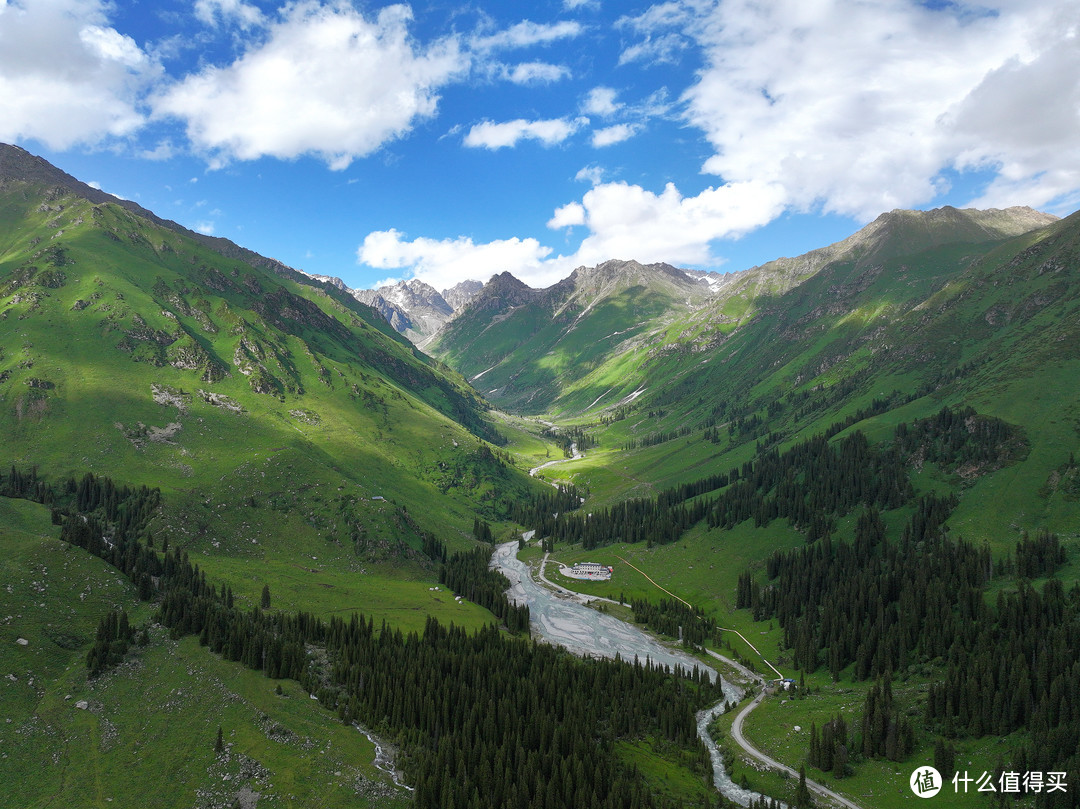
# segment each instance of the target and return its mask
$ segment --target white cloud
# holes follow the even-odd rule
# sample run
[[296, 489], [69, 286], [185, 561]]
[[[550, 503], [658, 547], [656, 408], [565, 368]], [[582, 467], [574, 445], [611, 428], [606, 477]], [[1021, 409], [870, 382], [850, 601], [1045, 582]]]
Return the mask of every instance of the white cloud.
[[738, 237], [772, 220], [783, 211], [783, 189], [774, 185], [743, 183], [707, 189], [693, 197], [685, 197], [670, 183], [659, 195], [626, 182], [595, 185], [582, 198], [557, 208], [546, 225], [553, 230], [584, 226], [590, 231], [573, 254], [556, 256], [553, 249], [532, 238], [512, 238], [477, 244], [469, 237], [438, 240], [423, 237], [408, 241], [398, 230], [370, 232], [358, 250], [358, 261], [375, 268], [403, 271], [385, 283], [416, 276], [440, 290], [466, 279], [486, 280], [493, 274], [507, 270], [532, 287], [545, 287], [566, 276], [576, 266], [597, 264], [612, 258], [636, 259], [645, 262], [665, 261], [685, 265], [716, 265], [719, 261], [710, 248], [715, 240]]
[[537, 140], [546, 146], [561, 143], [587, 123], [587, 119], [559, 119], [530, 121], [522, 119], [499, 123], [487, 121], [474, 125], [466, 135], [462, 143], [469, 147], [495, 150], [505, 147], [514, 147], [520, 140], [527, 139]]
[[585, 114], [600, 116], [610, 116], [618, 112], [624, 105], [615, 101], [618, 91], [610, 87], [600, 86], [591, 89], [582, 105], [582, 110]]
[[556, 209], [552, 218], [548, 221], [547, 226], [552, 229], [559, 229], [569, 227], [578, 226], [586, 224], [586, 212], [584, 207], [578, 202], [572, 202]]
[[595, 165], [588, 165], [579, 170], [576, 174], [574, 179], [577, 181], [582, 181], [590, 183], [592, 185], [596, 185], [602, 182], [605, 173], [602, 167]]
[[648, 35], [640, 42], [625, 48], [620, 54], [619, 65], [624, 65], [636, 62], [643, 62], [651, 64], [675, 64], [680, 60], [682, 52], [687, 49], [689, 43], [681, 36], [669, 33], [655, 37]]
[[638, 16], [621, 16], [615, 23], [615, 28], [631, 31], [643, 37], [640, 41], [624, 48], [620, 55], [619, 64], [623, 65], [635, 62], [646, 62], [651, 64], [676, 63], [681, 59], [682, 53], [692, 44], [691, 29], [698, 23], [701, 13], [715, 5], [707, 0], [673, 0], [653, 5]]
[[439, 240], [421, 237], [408, 242], [398, 230], [370, 232], [358, 251], [358, 259], [371, 267], [403, 271], [402, 276], [388, 279], [384, 283], [392, 283], [404, 277], [420, 279], [438, 289], [445, 289], [463, 280], [472, 279], [486, 281], [494, 274], [509, 270], [526, 283], [544, 285], [558, 279], [557, 271], [545, 265], [544, 260], [552, 251], [533, 238], [523, 239], [514, 238], [477, 244], [467, 237]]
[[[728, 183], [758, 183], [783, 187], [786, 205], [796, 210], [822, 209], [866, 220], [894, 207], [911, 207], [933, 201], [945, 188], [944, 172], [951, 168], [989, 167], [1000, 173], [982, 201], [1034, 202], [1059, 197], [1080, 186], [1080, 61], [1075, 6], [1066, 0], [1050, 0], [1036, 4], [1001, 0], [985, 9], [952, 3], [936, 9], [905, 0], [871, 2], [759, 3], [752, 0], [726, 0], [697, 13], [683, 31], [703, 48], [706, 65], [684, 96], [688, 120], [703, 131], [716, 152], [703, 167]], [[694, 13], [697, 0], [665, 4], [669, 17]], [[663, 28], [659, 22], [647, 30], [650, 36]]]
[[1014, 58], [988, 74], [947, 117], [944, 125], [967, 147], [956, 162], [964, 166], [995, 168], [998, 176], [974, 204], [980, 207], [1004, 207], [1015, 204], [1062, 207], [1070, 213], [1080, 199], [1080, 80], [1080, 39], [1073, 28], [1073, 36], [1061, 36], [1028, 61]]
[[570, 77], [572, 73], [567, 66], [541, 62], [529, 62], [513, 65], [499, 65], [499, 73], [502, 78], [516, 84], [523, 85], [530, 85], [552, 83]]
[[616, 20], [615, 27], [620, 28], [628, 28], [639, 32], [648, 34], [665, 29], [682, 27], [693, 22], [703, 6], [707, 8], [709, 4], [703, 4], [699, 2], [686, 2], [678, 0], [655, 4], [636, 16], [624, 16]]
[[55, 149], [66, 149], [77, 143], [95, 143], [110, 137], [127, 136], [139, 129], [146, 120], [138, 102], [143, 91], [160, 73], [160, 66], [146, 55], [136, 42], [108, 25], [109, 6], [99, 0], [33, 0], [22, 4], [1, 3], [0, 11], [0, 140], [36, 139]]
[[474, 49], [480, 51], [509, 48], [523, 48], [538, 45], [548, 45], [559, 40], [578, 37], [584, 30], [583, 25], [573, 21], [561, 21], [554, 23], [537, 23], [526, 20], [494, 34], [477, 36], [472, 39], [471, 44]]
[[250, 160], [265, 156], [289, 159], [306, 154], [318, 155], [334, 169], [344, 169], [353, 159], [370, 154], [385, 143], [408, 133], [417, 121], [435, 115], [439, 88], [465, 71], [469, 65], [455, 38], [442, 39], [421, 50], [410, 38], [406, 27], [412, 15], [407, 6], [387, 6], [372, 22], [347, 5], [328, 7], [310, 1], [285, 7], [282, 18], [268, 27], [267, 37], [228, 67], [208, 67], [169, 88], [156, 99], [155, 111], [158, 116], [174, 116], [186, 121], [188, 137], [196, 147], [208, 153], [214, 166], [232, 159]]
[[208, 25], [216, 26], [220, 20], [226, 22], [233, 20], [243, 28], [248, 28], [262, 25], [265, 20], [261, 10], [257, 7], [239, 0], [196, 0], [195, 7], [196, 17]]
[[635, 259], [645, 262], [663, 261], [699, 265], [717, 263], [710, 246], [714, 240], [741, 236], [769, 222], [783, 211], [784, 190], [776, 185], [751, 181], [706, 189], [695, 197], [684, 197], [671, 182], [657, 195], [639, 186], [622, 183], [607, 183], [595, 186], [583, 196], [581, 203], [571, 203], [558, 209], [547, 226], [556, 229], [572, 225], [586, 225], [590, 231], [573, 258], [575, 264], [591, 265], [613, 258]]
[[213, 235], [215, 228], [214, 222], [203, 220], [196, 223], [194, 230], [205, 235]]
[[161, 161], [170, 159], [176, 154], [176, 150], [170, 140], [167, 139], [160, 142], [152, 149], [143, 149], [138, 152], [138, 156], [144, 159], [155, 161]]
[[592, 143], [593, 147], [600, 148], [618, 143], [633, 137], [640, 129], [639, 125], [625, 123], [610, 126], [593, 132]]

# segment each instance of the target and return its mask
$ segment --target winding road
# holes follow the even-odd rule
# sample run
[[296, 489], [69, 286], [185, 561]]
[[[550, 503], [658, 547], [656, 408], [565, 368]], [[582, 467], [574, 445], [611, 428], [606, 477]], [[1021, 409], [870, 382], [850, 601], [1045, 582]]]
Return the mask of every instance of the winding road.
[[[761, 675], [710, 649], [705, 649], [708, 654], [741, 672], [745, 676], [756, 682], [760, 690], [756, 697], [736, 715], [731, 727], [731, 737], [748, 755], [771, 768], [789, 774], [797, 779], [800, 775], [797, 771], [762, 752], [746, 739], [742, 731], [744, 720], [762, 702], [765, 695], [765, 680]], [[849, 809], [862, 809], [857, 804], [825, 786], [807, 778], [806, 783], [808, 789]]]
[[[744, 720], [762, 703], [765, 693], [765, 678], [733, 660], [706, 648], [708, 654], [738, 671], [755, 683], [759, 690], [757, 696], [736, 715], [731, 727], [731, 737], [746, 754], [770, 768], [798, 778], [798, 772], [759, 750], [744, 737], [743, 730]], [[546, 552], [539, 568], [539, 579], [558, 596], [583, 606], [596, 597], [587, 597], [552, 582], [543, 574], [548, 557]], [[859, 805], [821, 784], [807, 778], [806, 785], [809, 790], [824, 798], [848, 809], [862, 809]], [[740, 789], [725, 777], [723, 793], [746, 806], [753, 794]], [[571, 447], [572, 458], [552, 460], [530, 470], [530, 476], [534, 476], [544, 468], [582, 458], [575, 442]], [[720, 705], [710, 710], [698, 714], [699, 735], [707, 736], [706, 728], [712, 718], [720, 712]], [[506, 571], [511, 558], [520, 565], [511, 552], [500, 554], [497, 550], [492, 563]], [[687, 603], [659, 585], [638, 568], [620, 557], [616, 557], [639, 572], [660, 589], [682, 602]], [[518, 576], [517, 589], [522, 587], [522, 579], [532, 580], [530, 573], [523, 566], [517, 570]], [[715, 745], [710, 745], [710, 754], [713, 758], [714, 772], [722, 770]], [[554, 641], [572, 647], [565, 638], [548, 637]], [[762, 660], [780, 677], [779, 671], [762, 655]], [[756, 650], [740, 633], [736, 633], [752, 649]], [[517, 543], [508, 543], [507, 548]]]

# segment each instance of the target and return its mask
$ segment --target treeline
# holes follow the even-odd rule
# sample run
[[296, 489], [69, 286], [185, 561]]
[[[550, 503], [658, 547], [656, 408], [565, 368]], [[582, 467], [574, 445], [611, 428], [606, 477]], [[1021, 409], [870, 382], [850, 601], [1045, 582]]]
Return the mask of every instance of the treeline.
[[706, 513], [706, 503], [662, 507], [655, 498], [633, 498], [586, 515], [571, 512], [548, 515], [533, 523], [539, 536], [550, 539], [582, 544], [585, 549], [591, 549], [614, 542], [646, 542], [650, 548], [654, 544], [667, 544], [677, 541], [685, 530], [703, 518]]
[[1026, 453], [1027, 442], [1019, 429], [999, 419], [981, 416], [971, 406], [954, 410], [946, 407], [932, 417], [896, 426], [895, 445], [906, 456], [917, 456], [918, 460], [932, 462], [953, 469], [961, 465], [992, 466], [1000, 466]]
[[[1053, 578], [1046, 581], [1041, 594], [1022, 578], [1015, 593], [1000, 593], [993, 608], [984, 605], [968, 636], [949, 652], [947, 671], [942, 682], [931, 686], [925, 709], [928, 726], [948, 737], [997, 735], [1003, 736], [1025, 727], [1028, 735], [1012, 752], [1010, 769], [1020, 772], [1080, 772], [1080, 662], [1074, 653], [1080, 643], [1080, 585], [1074, 584], [1067, 593], [1061, 581]], [[1080, 792], [1070, 782], [1068, 795], [1057, 792], [1036, 796], [1036, 807], [1075, 807], [1080, 805]]]
[[855, 432], [834, 443], [820, 436], [801, 442], [782, 453], [772, 448], [743, 466], [737, 481], [711, 504], [706, 516], [709, 527], [731, 528], [747, 519], [753, 518], [756, 526], [764, 526], [779, 518], [787, 518], [795, 529], [809, 531], [808, 542], [831, 531], [832, 518], [843, 516], [859, 504], [874, 505], [886, 509], [897, 508], [910, 498], [912, 491], [905, 466], [893, 450], [871, 445], [862, 432]]
[[80, 478], [72, 476], [51, 483], [40, 477], [36, 466], [24, 471], [12, 466], [7, 474], [0, 473], [0, 496], [30, 500], [52, 508], [54, 524], [60, 524], [62, 514], [75, 512], [85, 515], [92, 515], [111, 524], [113, 530], [120, 538], [133, 536], [143, 529], [160, 503], [160, 490], [146, 487], [116, 486], [111, 479], [87, 473]]
[[[894, 451], [871, 446], [862, 433], [856, 432], [834, 444], [820, 437], [807, 440], [782, 453], [772, 449], [726, 474], [720, 473], [661, 492], [656, 498], [638, 498], [621, 502], [588, 515], [568, 514], [546, 517], [536, 524], [539, 534], [591, 548], [616, 541], [664, 544], [676, 541], [686, 529], [705, 518], [710, 528], [730, 528], [751, 517], [759, 527], [786, 516], [795, 528], [808, 531], [808, 542], [831, 531], [835, 516], [841, 516], [860, 503], [877, 504], [885, 508], [896, 508], [907, 500], [911, 491], [904, 466]], [[687, 501], [725, 486], [724, 492], [706, 500]]]
[[[737, 468], [660, 492], [656, 499], [640, 498], [626, 501], [588, 515], [546, 512], [540, 519], [525, 523], [536, 527], [539, 535], [592, 548], [617, 541], [664, 544], [676, 541], [686, 529], [704, 518], [709, 528], [729, 529], [750, 518], [759, 528], [783, 517], [811, 543], [835, 530], [836, 521], [860, 506], [888, 510], [907, 504], [914, 495], [908, 475], [913, 458], [931, 459], [949, 469], [980, 459], [1009, 459], [1025, 444], [1016, 430], [998, 419], [979, 416], [969, 409], [957, 411], [945, 408], [933, 417], [898, 426], [892, 442], [873, 446], [859, 430], [831, 442], [826, 435], [815, 436], [784, 451], [760, 445], [756, 457]], [[687, 502], [716, 489], [724, 490], [710, 499]], [[845, 427], [840, 421], [831, 428], [833, 436]], [[884, 399], [877, 407], [886, 408]]]
[[885, 758], [891, 761], [903, 761], [915, 750], [915, 733], [913, 724], [894, 700], [891, 688], [891, 673], [883, 678], [879, 678], [871, 688], [864, 701], [862, 716], [857, 728], [849, 728], [843, 716], [839, 713], [823, 725], [819, 733], [816, 723], [811, 725], [807, 763], [824, 772], [831, 772], [837, 779], [853, 774], [853, 763], [874, 758]]
[[705, 615], [701, 607], [690, 607], [677, 599], [661, 599], [658, 604], [642, 599], [634, 599], [631, 603], [635, 623], [643, 624], [657, 632], [681, 640], [684, 645], [698, 647], [703, 646], [706, 640], [715, 638], [717, 625], [715, 619]]
[[[571, 806], [674, 809], [678, 801], [653, 794], [642, 775], [615, 752], [618, 740], [647, 738], [670, 746], [681, 762], [703, 776], [712, 771], [707, 752], [696, 736], [695, 711], [721, 697], [721, 689], [699, 674], [680, 676], [648, 664], [582, 660], [547, 645], [504, 636], [496, 626], [472, 634], [429, 620], [423, 634], [405, 634], [356, 615], [347, 621], [336, 616], [327, 623], [307, 613], [284, 614], [238, 608], [228, 587], [215, 587], [184, 552], [170, 551], [160, 556], [107, 521], [70, 511], [60, 515], [63, 538], [80, 538], [106, 558], [120, 560], [129, 576], [146, 574], [151, 596], [161, 598], [156, 618], [176, 635], [196, 635], [209, 650], [275, 678], [293, 678], [347, 723], [359, 721], [393, 737], [400, 746], [400, 764], [414, 786], [417, 806], [444, 809]], [[107, 614], [88, 667], [99, 672], [119, 658], [132, 633], [121, 612]], [[486, 554], [475, 552], [453, 556], [446, 566], [452, 578], [462, 573], [466, 580], [481, 580], [478, 561], [486, 568]], [[329, 665], [307, 652], [312, 646], [325, 648]]]
[[489, 548], [479, 547], [472, 550], [453, 554], [440, 569], [440, 582], [455, 593], [489, 610], [504, 623], [511, 632], [528, 631], [530, 617], [528, 605], [513, 605], [505, 595], [510, 583], [502, 573], [488, 568], [491, 552]]
[[597, 439], [582, 427], [575, 426], [562, 428], [550, 427], [543, 431], [541, 435], [555, 442], [562, 450], [565, 457], [570, 458], [573, 454], [573, 447], [576, 443], [578, 451], [582, 453], [587, 449], [597, 445]]
[[[929, 690], [923, 710], [926, 731], [947, 738], [1005, 736], [1023, 728], [1028, 735], [1012, 752], [1011, 771], [1080, 772], [1080, 663], [1074, 654], [1080, 643], [1080, 584], [1066, 590], [1061, 581], [1050, 577], [1040, 593], [1021, 576], [1015, 592], [1000, 592], [992, 606], [984, 595], [995, 568], [988, 549], [949, 536], [945, 523], [956, 500], [928, 495], [919, 500], [898, 541], [888, 540], [880, 514], [869, 508], [857, 521], [853, 542], [834, 542], [830, 536], [810, 547], [774, 554], [765, 565], [769, 583], [760, 587], [746, 572], [738, 579], [737, 605], [752, 608], [757, 619], [778, 619], [795, 664], [806, 672], [826, 664], [835, 678], [852, 663], [852, 679], [883, 678], [868, 694], [861, 735], [862, 754], [900, 760], [913, 746], [914, 729], [890, 702], [889, 674], [915, 664], [941, 664], [946, 672]], [[1043, 532], [1018, 544], [1011, 568], [1049, 574], [1064, 559], [1057, 536]], [[1076, 807], [1080, 794], [1044, 793], [1035, 796], [1037, 807]], [[829, 761], [823, 736], [818, 761]]]
[[494, 536], [490, 524], [486, 521], [475, 516], [472, 531], [474, 538], [483, 543], [490, 544], [494, 544]]
[[509, 519], [521, 525], [534, 526], [545, 517], [574, 510], [580, 508], [584, 495], [574, 484], [560, 485], [556, 487], [545, 487], [538, 491], [532, 492], [528, 498], [504, 500], [504, 507]]
[[759, 588], [745, 572], [739, 579], [735, 606], [752, 608], [756, 620], [777, 619], [796, 667], [811, 672], [824, 662], [837, 679], [841, 670], [854, 662], [853, 678], [861, 680], [906, 668], [908, 664], [945, 655], [956, 636], [967, 634], [981, 599], [981, 590], [993, 572], [989, 548], [977, 549], [963, 540], [950, 540], [942, 528], [956, 500], [932, 495], [921, 496], [898, 544], [886, 542], [884, 522], [876, 508], [866, 509], [856, 522], [853, 542], [833, 541], [831, 536], [804, 548], [774, 553], [765, 563], [769, 584]]
[[100, 622], [96, 634], [94, 643], [87, 655], [86, 662], [89, 677], [93, 678], [122, 662], [135, 636], [135, 629], [130, 626], [128, 614], [123, 609], [108, 612]]
[[622, 444], [622, 449], [626, 451], [654, 446], [663, 443], [691, 434], [695, 430], [689, 426], [683, 426], [674, 430], [656, 432], [637, 438], [630, 439]]

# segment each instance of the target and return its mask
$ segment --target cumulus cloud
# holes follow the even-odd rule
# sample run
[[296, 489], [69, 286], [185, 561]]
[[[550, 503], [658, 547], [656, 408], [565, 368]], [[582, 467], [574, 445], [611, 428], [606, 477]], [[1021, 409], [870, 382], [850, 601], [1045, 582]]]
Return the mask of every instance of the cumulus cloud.
[[974, 204], [980, 207], [1002, 207], [1020, 203], [1036, 206], [1059, 204], [1071, 212], [1080, 200], [1080, 82], [1080, 42], [1074, 21], [1071, 35], [1060, 36], [1028, 60], [1014, 58], [991, 72], [946, 117], [943, 124], [965, 148], [956, 162], [962, 167], [993, 168], [998, 175]]
[[1035, 185], [1044, 187], [1043, 199], [1077, 187], [1080, 157], [1077, 139], [1079, 70], [1075, 14], [1069, 15], [1069, 2], [991, 3], [987, 10], [953, 3], [937, 7], [899, 0], [863, 4], [843, 2], [762, 4], [748, 0], [731, 0], [702, 7], [698, 0], [663, 4], [667, 10], [635, 28], [650, 37], [662, 36], [681, 12], [693, 17], [680, 35], [695, 38], [707, 61], [696, 83], [683, 94], [688, 120], [703, 131], [715, 152], [703, 169], [732, 183], [756, 182], [783, 187], [787, 206], [798, 210], [821, 209], [866, 220], [894, 207], [910, 207], [929, 202], [946, 189], [945, 172], [952, 168], [991, 168], [1000, 174], [984, 199], [1015, 203]]
[[774, 185], [742, 183], [707, 189], [694, 197], [685, 197], [670, 182], [659, 195], [639, 186], [620, 182], [597, 184], [580, 199], [557, 208], [546, 225], [554, 230], [585, 226], [589, 231], [577, 250], [564, 256], [534, 239], [509, 238], [480, 244], [467, 237], [438, 240], [423, 237], [409, 240], [396, 230], [373, 232], [366, 237], [357, 254], [359, 261], [372, 267], [403, 271], [389, 282], [415, 276], [441, 290], [468, 278], [486, 281], [492, 274], [508, 270], [530, 286], [545, 287], [566, 276], [576, 266], [597, 264], [612, 258], [633, 258], [646, 262], [663, 261], [687, 265], [716, 265], [720, 260], [712, 253], [712, 244], [718, 239], [738, 237], [772, 220], [783, 211], [783, 189]]
[[31, 137], [55, 149], [66, 149], [77, 143], [95, 143], [109, 137], [127, 136], [139, 129], [146, 121], [139, 100], [146, 87], [160, 74], [160, 66], [146, 54], [131, 37], [121, 34], [108, 24], [109, 6], [99, 0], [36, 0], [24, 3], [0, 3], [0, 140], [15, 141]]
[[616, 101], [618, 91], [610, 87], [600, 86], [594, 88], [589, 91], [582, 105], [582, 111], [587, 114], [605, 117], [616, 114], [624, 105]]
[[719, 261], [710, 248], [715, 240], [741, 236], [771, 221], [784, 210], [784, 190], [777, 185], [751, 181], [709, 188], [692, 197], [684, 197], [671, 182], [658, 195], [639, 186], [620, 182], [596, 185], [585, 194], [580, 202], [558, 208], [547, 226], [557, 229], [573, 225], [585, 225], [591, 232], [582, 242], [574, 257], [574, 263], [591, 265], [613, 258], [632, 258], [647, 262], [663, 261], [695, 265], [711, 264]]
[[555, 229], [584, 225], [586, 221], [587, 214], [585, 209], [579, 202], [572, 202], [556, 209], [553, 216], [546, 225], [550, 228]]
[[603, 181], [604, 175], [604, 169], [597, 165], [591, 164], [580, 169], [576, 174], [574, 179], [578, 181], [582, 181], [590, 183], [590, 185], [598, 185]]
[[352, 160], [370, 154], [385, 143], [408, 133], [417, 121], [435, 115], [439, 89], [467, 69], [469, 63], [453, 36], [421, 48], [409, 38], [407, 27], [412, 14], [406, 6], [387, 6], [371, 21], [347, 5], [327, 7], [314, 2], [302, 2], [285, 8], [280, 19], [268, 26], [267, 36], [228, 67], [210, 66], [163, 91], [155, 101], [155, 114], [185, 120], [189, 140], [211, 156], [215, 166], [233, 159], [250, 160], [265, 156], [289, 159], [306, 154], [318, 155], [334, 169], [346, 168]]
[[561, 118], [555, 119], [530, 121], [521, 119], [505, 122], [485, 121], [472, 127], [463, 140], [464, 146], [494, 150], [506, 147], [512, 147], [522, 140], [537, 140], [546, 146], [558, 144], [565, 140], [587, 123], [587, 119], [573, 119]]
[[626, 140], [634, 136], [641, 129], [638, 125], [627, 123], [622, 123], [600, 129], [593, 132], [592, 139], [592, 145], [597, 148], [613, 145]]
[[439, 240], [422, 237], [409, 241], [398, 230], [370, 232], [358, 250], [358, 259], [371, 267], [401, 271], [401, 275], [390, 278], [385, 283], [391, 283], [404, 277], [420, 279], [438, 289], [445, 289], [463, 280], [472, 279], [487, 281], [492, 275], [509, 270], [526, 283], [544, 285], [558, 279], [557, 272], [543, 262], [552, 250], [531, 238], [523, 239], [513, 238], [477, 244], [467, 237]]

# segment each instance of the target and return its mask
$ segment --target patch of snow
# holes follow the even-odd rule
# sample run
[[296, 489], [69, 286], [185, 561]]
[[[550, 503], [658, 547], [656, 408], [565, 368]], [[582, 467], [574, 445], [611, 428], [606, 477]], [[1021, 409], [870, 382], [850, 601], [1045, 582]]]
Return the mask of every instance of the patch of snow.
[[590, 409], [600, 401], [606, 395], [612, 391], [609, 389], [602, 394], [592, 403], [585, 409], [586, 411]]
[[478, 374], [470, 379], [470, 383], [474, 382], [490, 371], [497, 367], [497, 364], [492, 366], [484, 371]]

